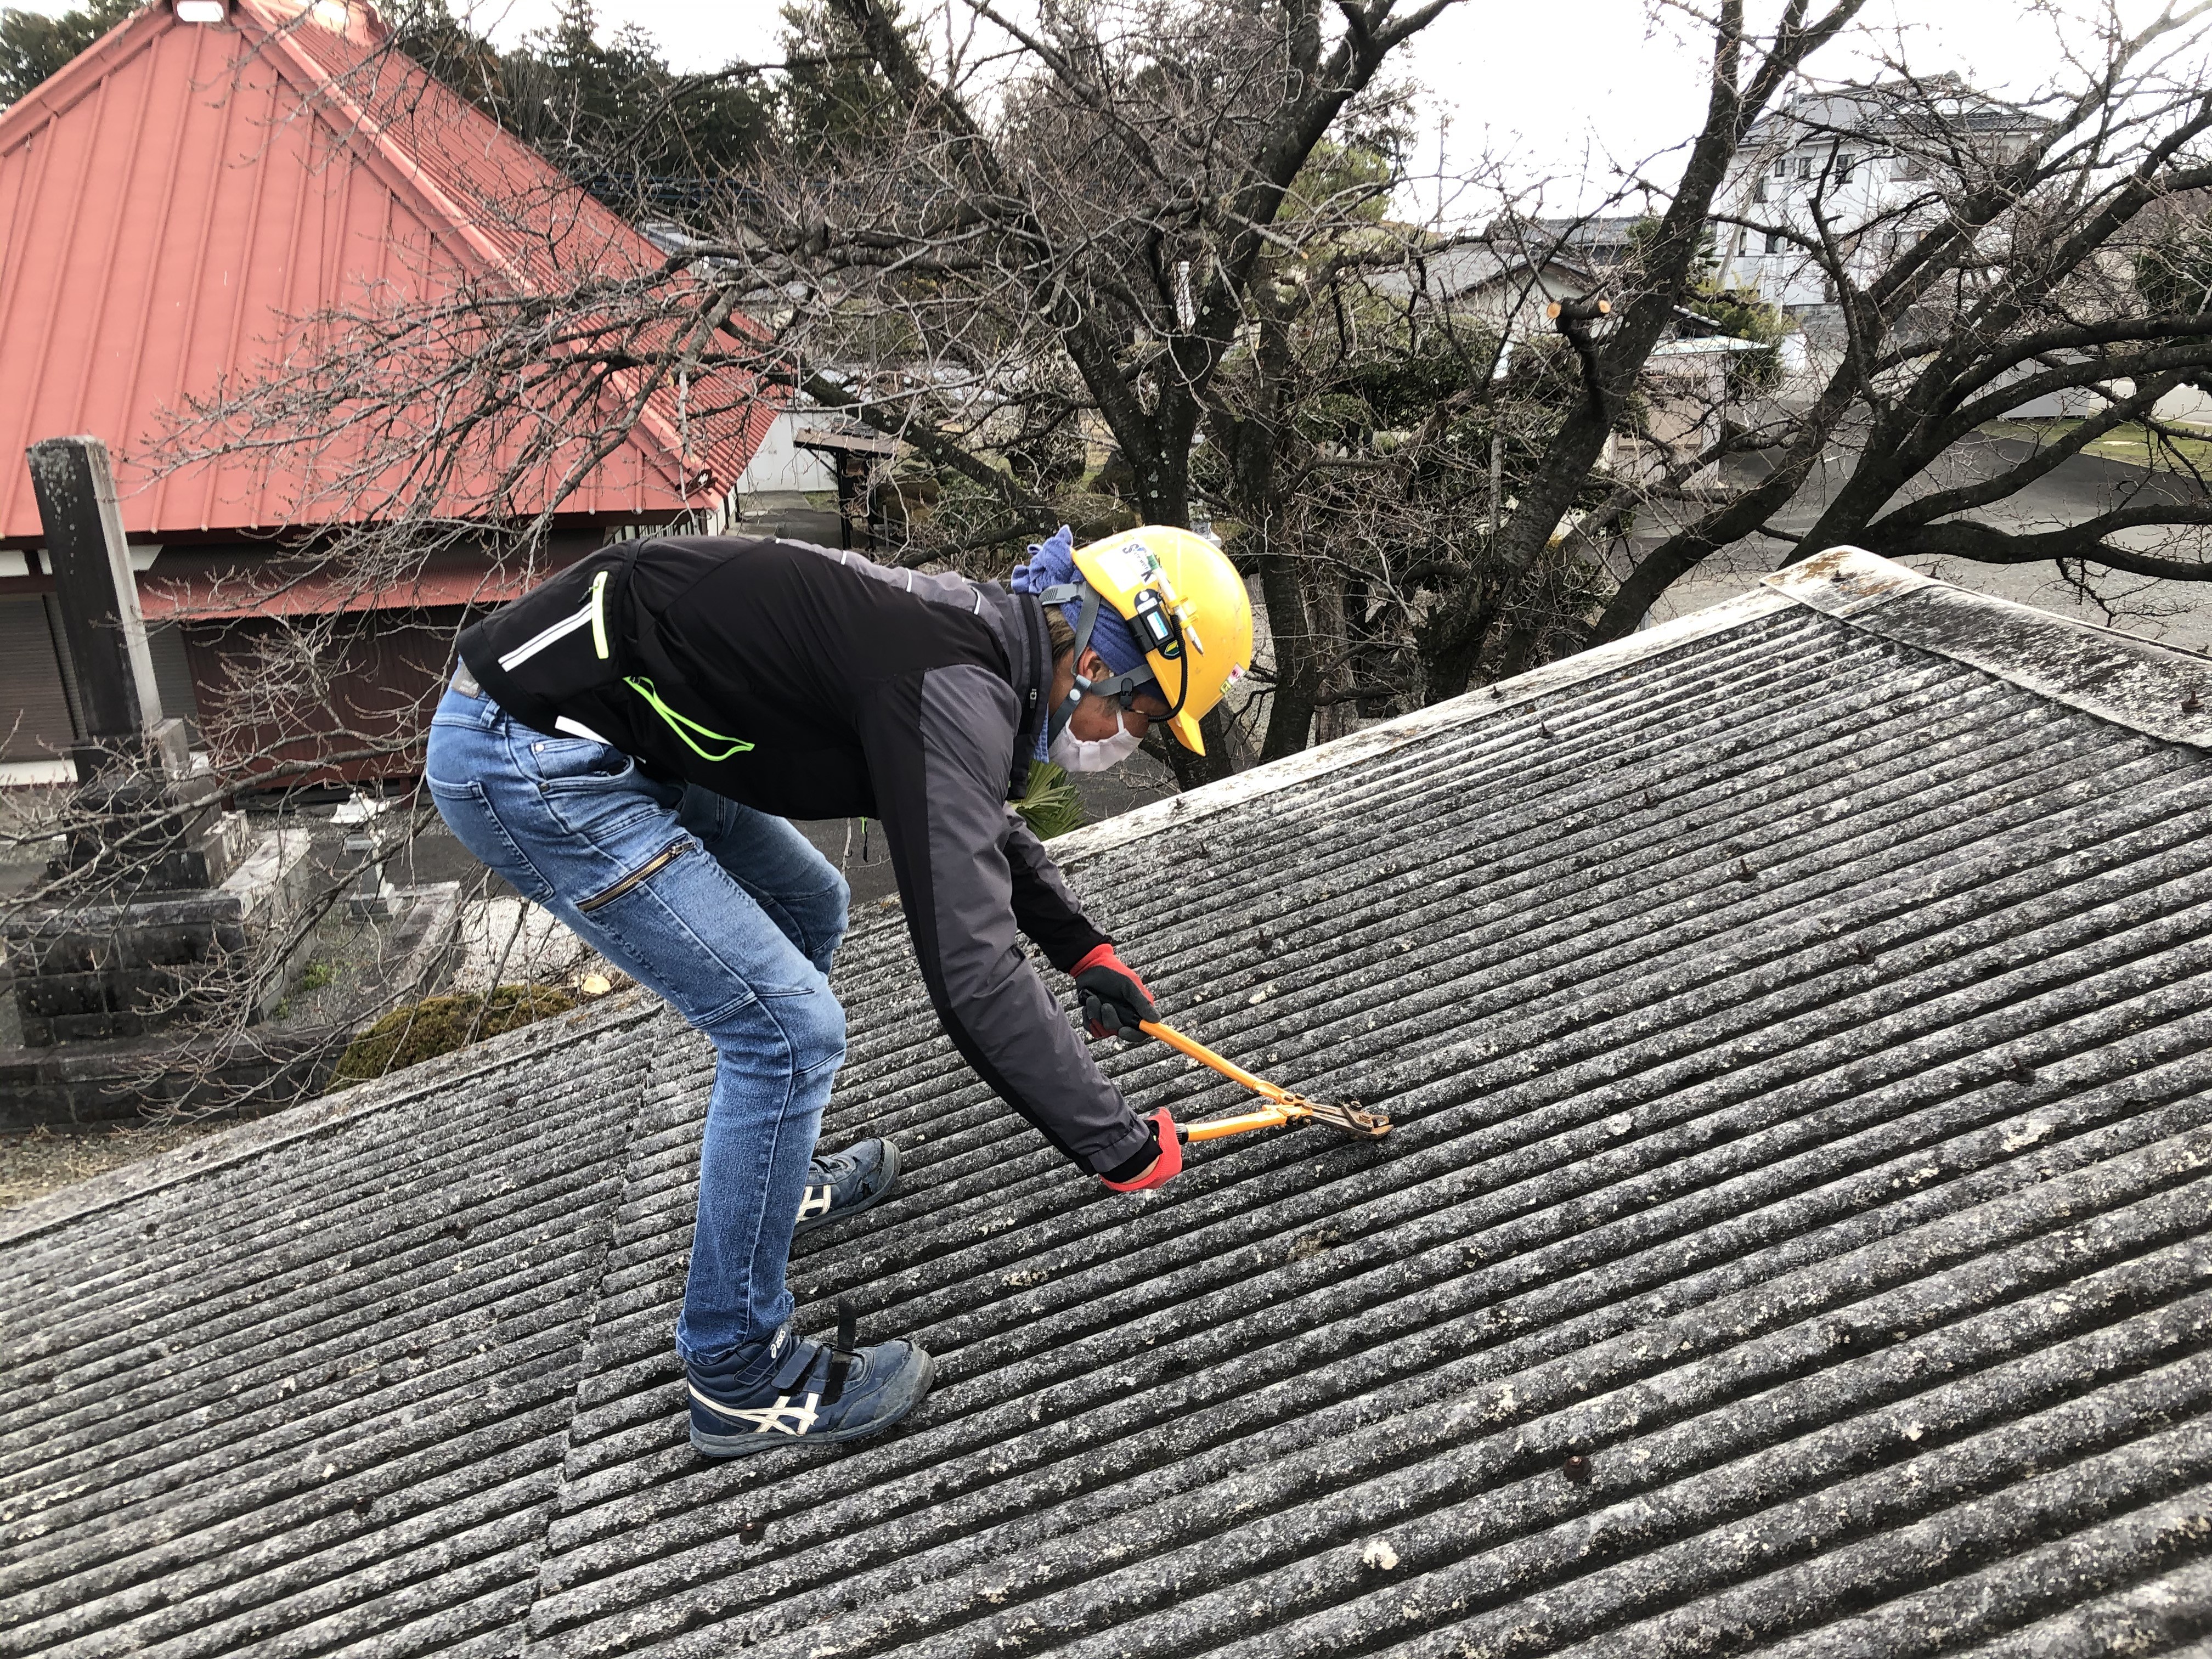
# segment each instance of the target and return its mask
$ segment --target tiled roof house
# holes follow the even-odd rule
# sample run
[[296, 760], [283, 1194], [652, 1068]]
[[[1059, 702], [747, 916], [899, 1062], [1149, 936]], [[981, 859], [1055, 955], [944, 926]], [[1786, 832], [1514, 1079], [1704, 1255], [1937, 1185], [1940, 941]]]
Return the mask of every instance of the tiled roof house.
[[[588, 276], [618, 279], [662, 270], [666, 258], [639, 233], [393, 47], [385, 26], [359, 0], [219, 0], [220, 21], [183, 21], [169, 3], [143, 9], [0, 115], [0, 762], [37, 763], [71, 738], [35, 504], [21, 454], [30, 442], [76, 432], [101, 436], [116, 457], [122, 521], [132, 544], [168, 713], [188, 714], [221, 684], [225, 637], [240, 652], [268, 614], [362, 610], [434, 623], [427, 632], [448, 641], [462, 605], [512, 597], [512, 580], [465, 553], [439, 555], [407, 582], [356, 594], [310, 580], [270, 599], [221, 574], [254, 568], [303, 526], [376, 519], [376, 493], [339, 499], [315, 484], [319, 459], [279, 447], [170, 471], [159, 465], [172, 422], [191, 400], [257, 380], [301, 345], [303, 321], [327, 311], [434, 304], [480, 286], [495, 293], [559, 291]], [[738, 415], [690, 419], [673, 391], [654, 392], [629, 436], [589, 470], [560, 507], [551, 557], [572, 558], [627, 528], [713, 508], [734, 488], [775, 414], [768, 399]], [[505, 504], [514, 515], [537, 513], [585, 450], [581, 433], [524, 477]], [[371, 681], [408, 681], [436, 670], [376, 641], [373, 617], [363, 623], [356, 671]], [[415, 504], [465, 519], [483, 512], [481, 479], [462, 467], [448, 501]]]
[[[1953, 588], [1844, 551], [1801, 565], [1735, 602], [1068, 837], [1066, 867], [1182, 1027], [1291, 1085], [1384, 1108], [1398, 1127], [1376, 1145], [1293, 1129], [1207, 1144], [1170, 1188], [1126, 1199], [1081, 1180], [972, 1078], [931, 1022], [894, 914], [857, 928], [838, 970], [854, 1036], [826, 1135], [895, 1134], [911, 1174], [891, 1201], [799, 1243], [793, 1275], [810, 1329], [849, 1292], [874, 1334], [915, 1332], [941, 1358], [938, 1389], [908, 1425], [848, 1449], [696, 1461], [671, 1352], [708, 1052], [662, 1009], [637, 998], [531, 1029], [53, 1196], [0, 1220], [0, 1650], [28, 1656], [1265, 1656], [2203, 1654], [2212, 1618], [2212, 663]], [[1200, 1116], [1237, 1107], [1227, 1087], [1154, 1045], [1104, 1060], [1137, 1103]]]

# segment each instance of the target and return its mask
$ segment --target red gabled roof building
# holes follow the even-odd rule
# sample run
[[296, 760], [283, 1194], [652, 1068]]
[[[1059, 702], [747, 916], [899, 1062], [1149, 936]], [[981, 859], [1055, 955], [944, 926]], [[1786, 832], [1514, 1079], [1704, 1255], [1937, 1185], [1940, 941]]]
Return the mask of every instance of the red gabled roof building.
[[[269, 376], [328, 313], [437, 306], [466, 292], [555, 292], [581, 279], [646, 276], [666, 258], [630, 226], [400, 52], [368, 8], [340, 0], [228, 0], [218, 21], [181, 21], [216, 6], [154, 5], [121, 25], [0, 116], [0, 762], [52, 756], [70, 738], [37, 549], [43, 538], [21, 454], [31, 441], [88, 432], [109, 444], [149, 623], [173, 622], [156, 650], [167, 703], [218, 695], [222, 642], [286, 611], [343, 607], [448, 639], [463, 606], [507, 596], [485, 560], [444, 553], [404, 584], [365, 593], [295, 584], [276, 603], [221, 575], [266, 561], [305, 529], [391, 516], [413, 481], [395, 474], [389, 491], [329, 486], [352, 458], [326, 445], [254, 449], [175, 469], [171, 439], [191, 404]], [[499, 492], [506, 517], [535, 515], [556, 491], [555, 562], [626, 531], [717, 505], [732, 489], [775, 413], [766, 397], [718, 420], [687, 419], [672, 392], [659, 392], [604, 458], [557, 441]], [[441, 479], [448, 498], [414, 505], [465, 520], [483, 513], [480, 484], [512, 465], [513, 454], [476, 456]], [[421, 673], [443, 650], [414, 649], [411, 670], [366, 646], [372, 678]]]

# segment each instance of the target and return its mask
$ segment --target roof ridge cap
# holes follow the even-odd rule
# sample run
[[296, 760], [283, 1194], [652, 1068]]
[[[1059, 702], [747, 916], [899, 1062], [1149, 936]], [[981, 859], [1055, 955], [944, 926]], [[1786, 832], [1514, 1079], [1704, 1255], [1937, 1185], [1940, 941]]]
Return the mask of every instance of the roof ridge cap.
[[[325, 97], [337, 103], [348, 115], [349, 125], [331, 119], [326, 107], [316, 110], [325, 125], [350, 148], [356, 138], [365, 139], [371, 155], [392, 167], [477, 258], [527, 292], [532, 287], [527, 272], [477, 226], [465, 207], [437, 182], [362, 101], [342, 87], [340, 76], [326, 72], [292, 36], [296, 27], [313, 26], [311, 9], [272, 21], [264, 0], [236, 0], [234, 16], [248, 19], [278, 51], [270, 61], [312, 109]], [[648, 398], [640, 410], [632, 431], [649, 437], [655, 459], [680, 495], [689, 498], [686, 460], [678, 434]], [[546, 167], [549, 175], [583, 196], [590, 195], [527, 146], [403, 51], [386, 33], [372, 50], [393, 55], [469, 112], [481, 117], [500, 137]]]
[[[522, 275], [512, 261], [471, 220], [461, 204], [453, 198], [398, 142], [388, 136], [386, 125], [341, 84], [339, 77], [325, 73], [292, 36], [295, 28], [306, 26], [312, 14], [303, 9], [292, 18], [272, 21], [255, 0], [239, 0], [234, 16], [250, 20], [264, 43], [278, 49], [270, 61], [313, 109], [325, 97], [343, 107], [351, 125], [343, 128], [329, 118], [326, 107], [317, 111], [343, 140], [365, 139], [369, 149], [399, 172], [409, 185], [436, 209], [441, 220], [460, 236], [477, 257], [514, 277]], [[382, 43], [375, 50], [389, 51], [412, 64], [395, 45]]]
[[1946, 581], [1855, 546], [1841, 544], [1761, 578], [1761, 586], [1853, 627], [1973, 667], [2034, 694], [2160, 740], [2212, 750], [2212, 657]]

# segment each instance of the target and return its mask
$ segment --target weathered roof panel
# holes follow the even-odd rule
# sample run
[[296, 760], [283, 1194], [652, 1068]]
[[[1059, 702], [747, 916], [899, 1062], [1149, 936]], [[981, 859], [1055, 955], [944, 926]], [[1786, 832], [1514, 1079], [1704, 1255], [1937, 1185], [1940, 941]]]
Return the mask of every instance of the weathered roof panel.
[[[1302, 1130], [1208, 1144], [1163, 1192], [1116, 1199], [1081, 1181], [972, 1079], [931, 1025], [893, 916], [869, 922], [842, 954], [854, 1040], [826, 1134], [894, 1133], [911, 1175], [877, 1211], [801, 1241], [793, 1276], [811, 1328], [849, 1291], [876, 1332], [915, 1331], [940, 1358], [940, 1385], [908, 1427], [855, 1448], [705, 1464], [689, 1452], [671, 1346], [709, 1058], [699, 1040], [641, 1000], [532, 1030], [19, 1212], [0, 1243], [0, 1643], [18, 1652], [1077, 1655], [2122, 1653], [2173, 1650], [2212, 1629], [2212, 782], [2203, 750], [2027, 686], [2099, 653], [2135, 708], [2196, 661], [2037, 619], [2005, 659], [2007, 611], [1927, 622], [1928, 592], [1852, 555], [1728, 607], [1065, 841], [1071, 875], [1188, 1030], [1292, 1085], [1384, 1106], [1400, 1127], [1373, 1146]], [[1234, 1107], [1228, 1087], [1150, 1047], [1104, 1061], [1135, 1100], [1193, 1116]]]

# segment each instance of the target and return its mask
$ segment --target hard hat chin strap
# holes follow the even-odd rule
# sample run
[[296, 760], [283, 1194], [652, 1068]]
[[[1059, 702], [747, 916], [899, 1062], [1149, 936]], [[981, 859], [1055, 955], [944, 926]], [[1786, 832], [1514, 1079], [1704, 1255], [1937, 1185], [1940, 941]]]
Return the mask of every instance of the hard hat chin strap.
[[[1154, 681], [1149, 671], [1105, 676], [1094, 679], [1086, 678], [1077, 669], [1069, 695], [1048, 713], [1048, 740], [1059, 737], [1086, 694], [1122, 697]], [[1035, 595], [1042, 604], [1052, 606], [1078, 601], [1081, 606], [1074, 629], [1073, 659], [1079, 665], [1093, 634], [1101, 603], [1099, 592], [1086, 583], [1059, 585]]]
[[[1043, 605], [1059, 605], [1079, 599], [1081, 607], [1074, 632], [1073, 660], [1079, 665], [1094, 629], [1100, 601], [1097, 592], [1085, 583], [1058, 585], [1036, 595]], [[1076, 710], [1089, 684], [1078, 670], [1070, 693], [1048, 712], [1048, 740], [1058, 738]]]

